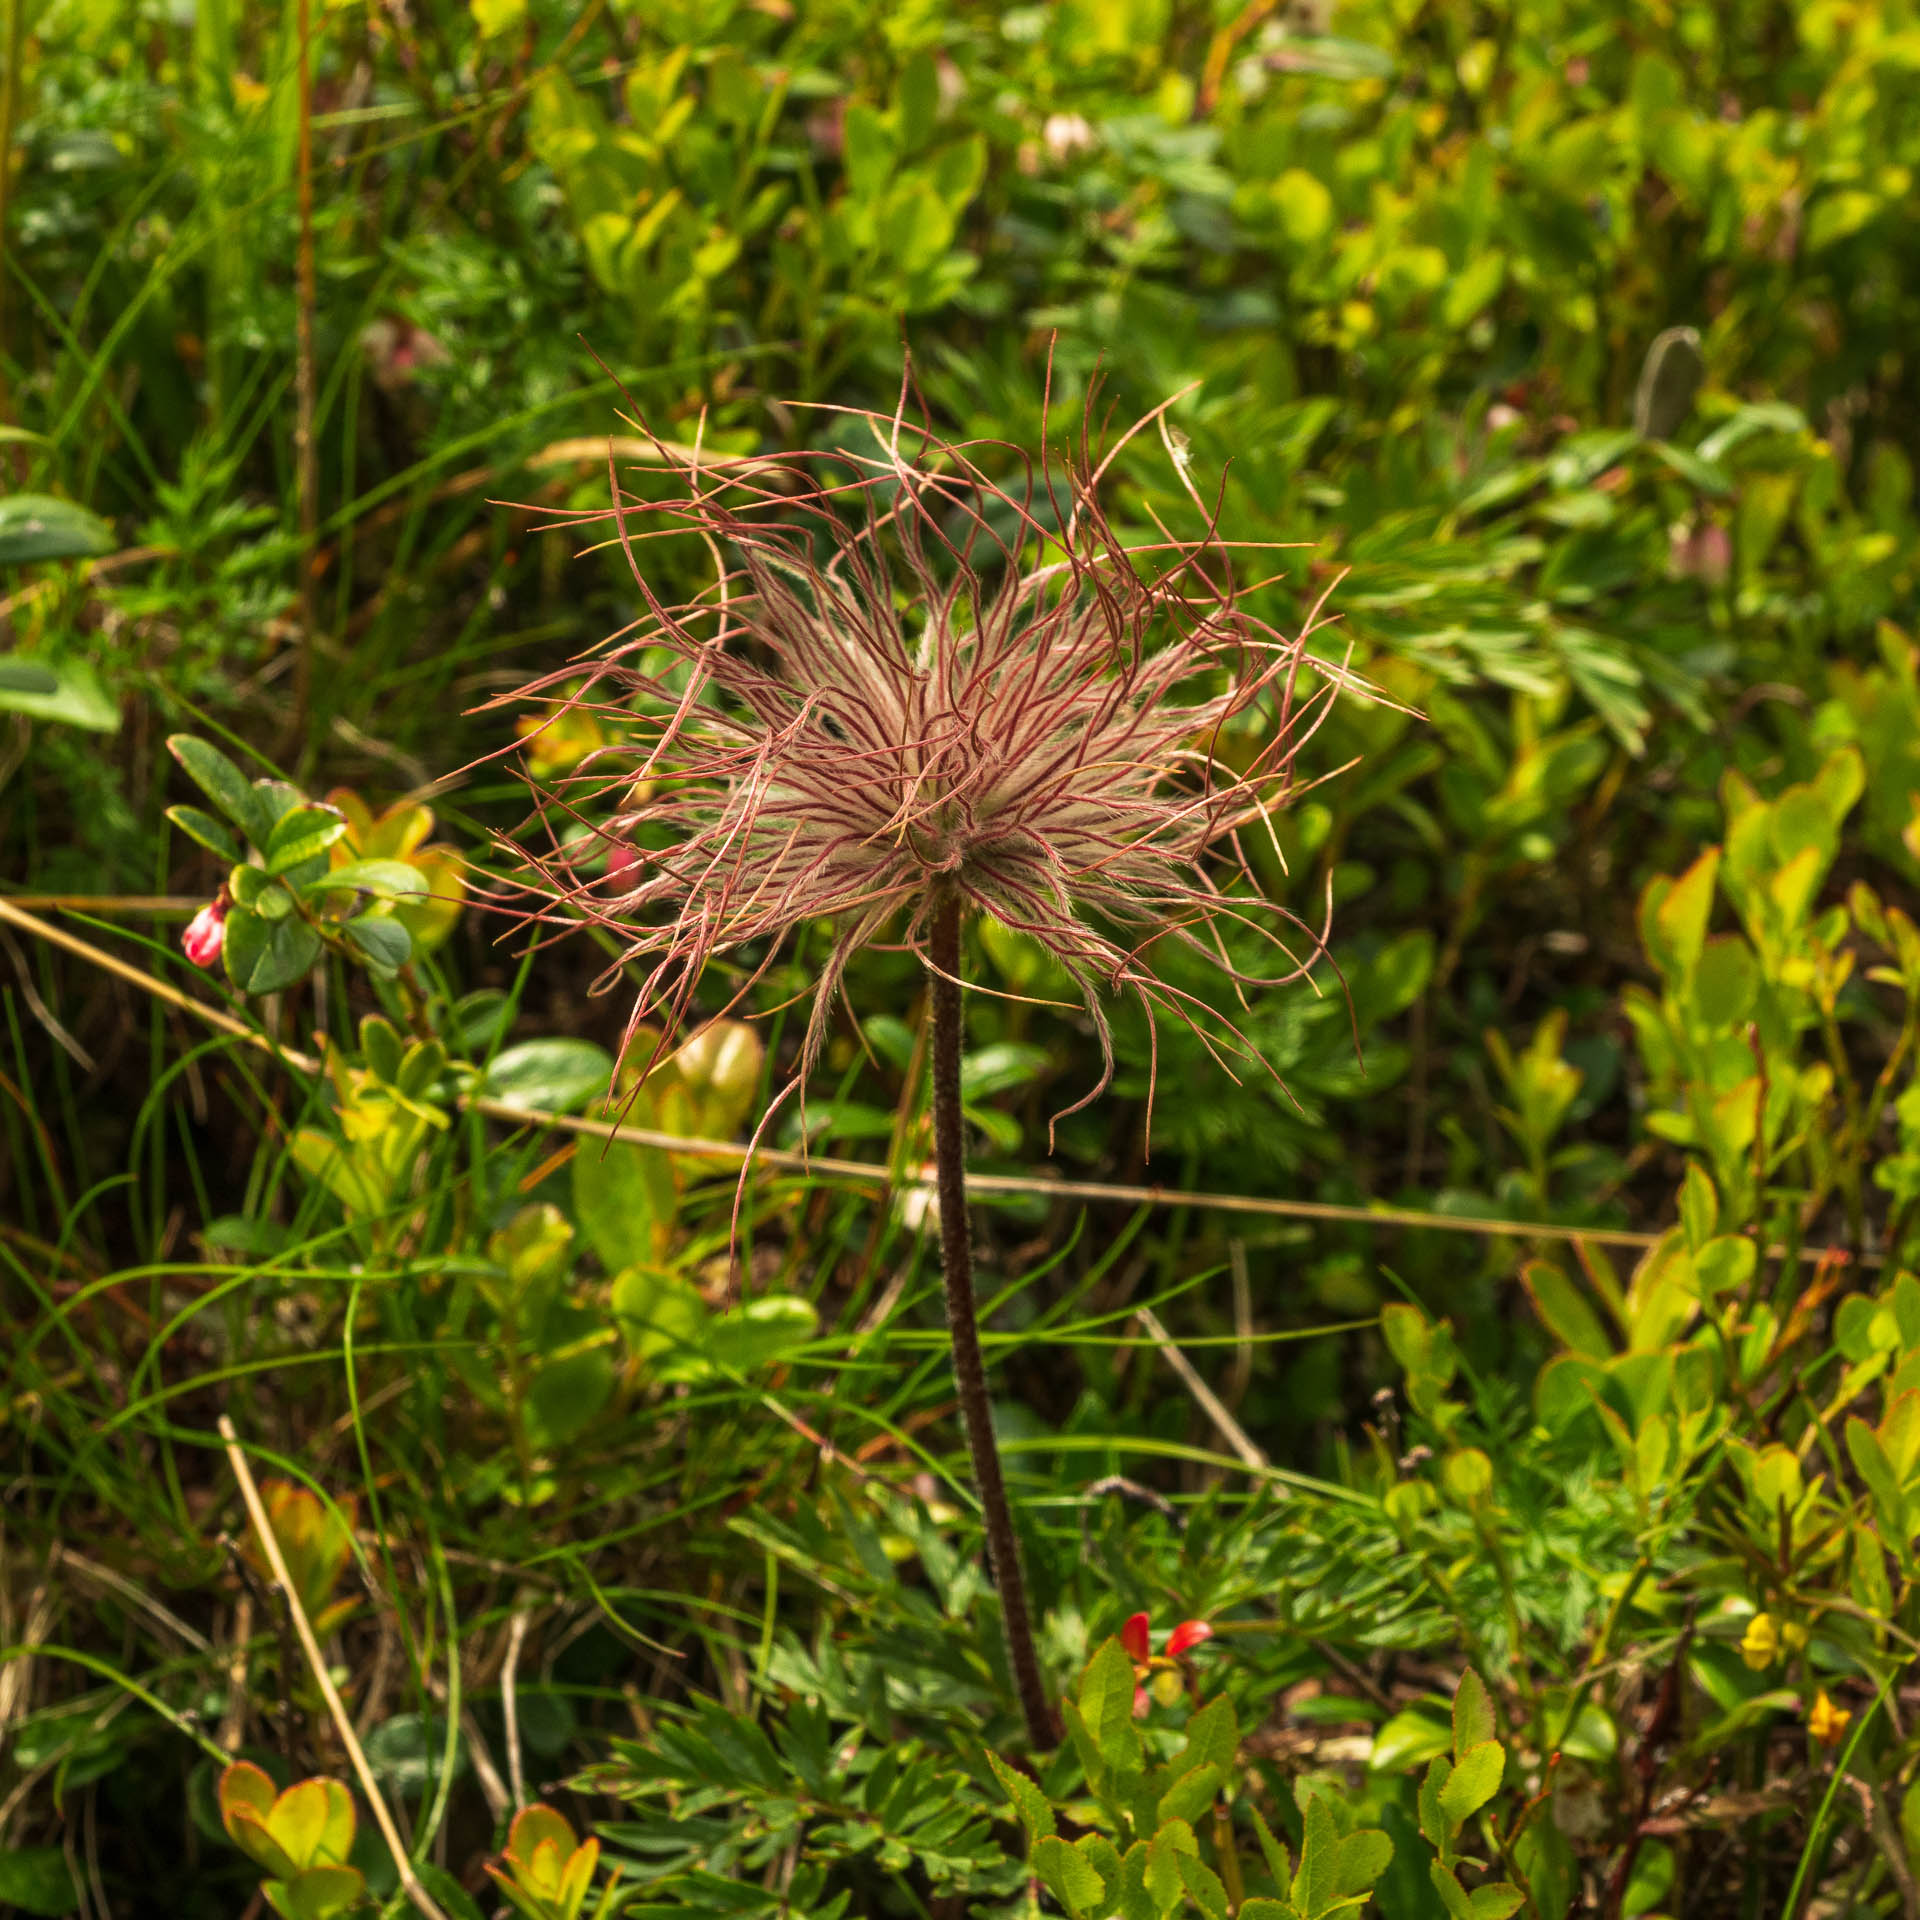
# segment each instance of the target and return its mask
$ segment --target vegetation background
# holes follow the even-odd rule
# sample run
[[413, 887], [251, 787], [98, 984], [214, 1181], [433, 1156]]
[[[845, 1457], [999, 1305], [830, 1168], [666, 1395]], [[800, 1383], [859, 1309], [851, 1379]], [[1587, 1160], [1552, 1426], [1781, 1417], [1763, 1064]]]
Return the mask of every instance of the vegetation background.
[[[0, 1], [0, 1905], [43, 1913], [226, 1915], [263, 1897], [217, 1785], [236, 1755], [269, 1778], [374, 1781], [394, 1831], [328, 1827], [270, 1885], [313, 1920], [360, 1896], [473, 1911], [493, 1860], [536, 1920], [607, 1902], [630, 1914], [1329, 1913], [1370, 1896], [1385, 1914], [1920, 1915], [1920, 1694], [1908, 1685], [1920, 1512], [1920, 1090], [1920, 719], [1913, 452], [1920, 415], [1920, 18], [1906, 0], [1068, 0], [1016, 8], [936, 0]], [[1260, 876], [1271, 898], [1334, 918], [1333, 965], [1238, 1016], [1287, 1087], [1229, 1078], [1167, 1031], [1148, 1162], [1145, 1029], [1121, 1014], [1118, 1094], [1045, 1134], [1098, 1069], [1084, 1021], [974, 994], [966, 1082], [976, 1170], [987, 1351], [1054, 1682], [1126, 1723], [1037, 1767], [1034, 1805], [990, 1763], [1021, 1744], [950, 1398], [935, 1264], [909, 1176], [924, 1159], [924, 980], [907, 956], [863, 957], [810, 1114], [811, 1146], [903, 1183], [773, 1167], [753, 1183], [744, 1303], [727, 1311], [730, 1166], [565, 1130], [602, 1110], [626, 1008], [591, 940], [525, 946], [474, 898], [527, 820], [510, 694], [637, 616], [624, 559], [550, 522], [606, 505], [610, 433], [629, 487], [676, 484], [625, 415], [702, 458], [836, 444], [848, 407], [892, 406], [906, 352], [942, 430], [1052, 452], [1187, 391], [1106, 481], [1122, 529], [1200, 531], [1188, 476], [1236, 539], [1293, 543], [1251, 604], [1289, 631], [1333, 581], [1334, 644], [1390, 698], [1338, 705]], [[741, 1138], [798, 1041], [781, 1012], [825, 948], [803, 941], [764, 980], [755, 1026], [714, 1028], [633, 1116], [666, 1136]], [[201, 977], [176, 942], [241, 850], [310, 891]], [[518, 711], [523, 762], [551, 781], [619, 731], [565, 704]], [[981, 925], [972, 976], [1047, 999], [1043, 958]], [[1062, 1179], [1238, 1196], [1238, 1208], [1050, 1195]], [[217, 1429], [245, 1443], [287, 1565], [275, 1575]], [[1215, 1765], [1187, 1800], [1128, 1801], [1140, 1764]], [[1144, 1611], [1140, 1722], [1109, 1641]], [[1110, 1886], [1087, 1835], [1161, 1862]], [[661, 588], [692, 591], [706, 556], [661, 547]], [[317, 1633], [340, 1715], [296, 1642], [296, 1611]]]

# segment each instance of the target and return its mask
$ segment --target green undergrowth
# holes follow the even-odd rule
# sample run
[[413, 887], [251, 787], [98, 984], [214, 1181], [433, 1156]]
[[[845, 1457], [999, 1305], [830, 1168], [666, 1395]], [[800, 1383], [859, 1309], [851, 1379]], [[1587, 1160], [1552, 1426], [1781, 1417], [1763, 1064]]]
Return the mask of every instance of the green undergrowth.
[[[302, 219], [300, 9], [17, 0], [0, 16], [0, 1441], [0, 1907], [51, 1915], [516, 1911], [538, 1920], [612, 1914], [1230, 1916], [1912, 1915], [1920, 1902], [1920, 1739], [1909, 1694], [1920, 1517], [1920, 682], [1913, 475], [1920, 23], [1904, 3], [1099, 4], [314, 4], [308, 65], [311, 219]], [[1104, 481], [1124, 538], [1231, 536], [1247, 608], [1289, 633], [1330, 593], [1319, 658], [1366, 676], [1302, 753], [1303, 790], [1246, 851], [1266, 895], [1332, 935], [1314, 978], [1233, 1010], [1276, 1077], [1226, 1078], [1189, 1035], [1117, 1012], [1114, 1095], [1049, 1130], [1100, 1064], [1038, 950], [991, 923], [966, 935], [969, 1015], [964, 1086], [976, 1199], [987, 1358], [1064, 1740], [1025, 1750], [953, 1407], [926, 1188], [924, 975], [907, 953], [862, 954], [802, 1120], [781, 1109], [756, 1172], [667, 1142], [747, 1139], [790, 1065], [830, 929], [812, 929], [625, 1110], [654, 1145], [604, 1138], [627, 1002], [614, 951], [495, 911], [538, 781], [619, 740], [607, 720], [487, 706], [638, 616], [624, 556], [552, 518], [605, 506], [608, 480], [658, 498], [662, 460], [838, 445], [846, 407], [892, 406], [909, 358], [919, 401], [953, 438], [1092, 455], [1173, 395]], [[178, 935], [226, 887], [220, 964], [197, 973]], [[649, 580], [691, 592], [711, 563], [663, 543]], [[258, 1485], [283, 1582], [230, 1463], [225, 1418]], [[1261, 711], [1220, 756], [1251, 765], [1278, 717]], [[1226, 1211], [1186, 1192], [1351, 1212]], [[1055, 1188], [1169, 1187], [1140, 1203]]]

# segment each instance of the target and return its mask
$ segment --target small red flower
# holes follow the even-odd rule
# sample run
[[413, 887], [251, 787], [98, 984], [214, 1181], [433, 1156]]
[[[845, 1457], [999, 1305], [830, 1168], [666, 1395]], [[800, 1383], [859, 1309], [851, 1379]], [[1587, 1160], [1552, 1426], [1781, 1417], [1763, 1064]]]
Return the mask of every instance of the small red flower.
[[1176, 1660], [1198, 1645], [1213, 1637], [1213, 1629], [1207, 1622], [1196, 1620], [1189, 1620], [1181, 1623], [1173, 1630], [1166, 1648], [1166, 1656]]
[[1149, 1615], [1143, 1611], [1131, 1615], [1123, 1625], [1119, 1636], [1124, 1649], [1137, 1666], [1144, 1666], [1151, 1658]]
[[224, 895], [198, 911], [182, 934], [182, 948], [191, 963], [202, 968], [210, 968], [218, 961], [224, 946], [227, 905]]

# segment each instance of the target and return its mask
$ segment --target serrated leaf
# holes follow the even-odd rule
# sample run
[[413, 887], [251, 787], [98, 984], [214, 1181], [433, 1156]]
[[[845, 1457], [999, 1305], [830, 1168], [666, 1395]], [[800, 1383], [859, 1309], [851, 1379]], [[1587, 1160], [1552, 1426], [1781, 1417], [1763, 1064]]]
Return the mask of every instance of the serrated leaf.
[[1141, 1741], [1132, 1710], [1135, 1681], [1132, 1662], [1117, 1637], [1110, 1637], [1099, 1649], [1085, 1671], [1079, 1691], [1079, 1712], [1103, 1764], [1118, 1779], [1140, 1774], [1143, 1765]]
[[1057, 1829], [1052, 1807], [1039, 1787], [1026, 1775], [990, 1752], [987, 1757], [993, 1772], [1011, 1801], [1031, 1843], [1055, 1834]]
[[1383, 1829], [1363, 1828], [1346, 1835], [1341, 1841], [1336, 1854], [1333, 1878], [1338, 1898], [1343, 1901], [1367, 1894], [1392, 1863], [1395, 1849], [1391, 1838]]
[[1450, 1920], [1474, 1920], [1473, 1909], [1466, 1893], [1456, 1876], [1447, 1865], [1436, 1859], [1430, 1866], [1430, 1875], [1434, 1888], [1439, 1894]]
[[1248, 1810], [1251, 1814], [1261, 1852], [1269, 1873], [1277, 1885], [1284, 1888], [1290, 1884], [1293, 1871], [1288, 1848], [1274, 1836], [1257, 1806], [1249, 1805]]
[[1230, 1700], [1224, 1695], [1219, 1695], [1191, 1715], [1185, 1728], [1185, 1743], [1176, 1766], [1212, 1764], [1226, 1772], [1232, 1769], [1239, 1746], [1237, 1718]]
[[1424, 1836], [1446, 1859], [1451, 1857], [1452, 1824], [1444, 1812], [1440, 1799], [1452, 1771], [1452, 1762], [1443, 1754], [1434, 1757], [1421, 1784], [1417, 1799], [1419, 1825]]
[[1149, 1844], [1145, 1870], [1146, 1890], [1158, 1915], [1164, 1916], [1183, 1903], [1185, 1881], [1180, 1869], [1181, 1856], [1197, 1855], [1197, 1841], [1185, 1820], [1174, 1819], [1164, 1822]]
[[1501, 1882], [1484, 1885], [1474, 1890], [1468, 1901], [1471, 1920], [1505, 1920], [1524, 1904], [1525, 1896], [1519, 1889], [1508, 1883]]
[[1179, 1871], [1185, 1888], [1208, 1920], [1230, 1920], [1231, 1909], [1225, 1887], [1219, 1876], [1195, 1855], [1182, 1853], [1177, 1856]]
[[1204, 1813], [1216, 1796], [1227, 1775], [1225, 1769], [1212, 1762], [1183, 1773], [1159, 1800], [1157, 1812], [1159, 1823], [1174, 1819], [1191, 1822]]
[[1490, 1800], [1499, 1787], [1505, 1768], [1505, 1750], [1498, 1741], [1488, 1739], [1471, 1746], [1460, 1756], [1439, 1795], [1440, 1809], [1457, 1828]]
[[1029, 1863], [1034, 1873], [1076, 1920], [1092, 1915], [1106, 1897], [1107, 1887], [1102, 1876], [1084, 1855], [1054, 1835], [1043, 1836], [1033, 1845]]
[[1491, 1700], [1485, 1685], [1475, 1670], [1469, 1666], [1463, 1673], [1456, 1690], [1452, 1710], [1453, 1748], [1456, 1759], [1465, 1754], [1468, 1749], [1497, 1738], [1498, 1729]]

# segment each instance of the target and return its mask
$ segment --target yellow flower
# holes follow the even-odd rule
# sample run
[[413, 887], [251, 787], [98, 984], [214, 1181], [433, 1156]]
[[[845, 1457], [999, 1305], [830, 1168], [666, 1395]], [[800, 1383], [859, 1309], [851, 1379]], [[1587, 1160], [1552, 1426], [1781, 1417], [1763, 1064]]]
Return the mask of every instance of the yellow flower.
[[1739, 1644], [1743, 1662], [1754, 1672], [1763, 1671], [1784, 1655], [1790, 1655], [1805, 1646], [1809, 1635], [1804, 1627], [1792, 1621], [1778, 1622], [1769, 1613], [1761, 1612], [1753, 1616]]
[[1853, 1716], [1851, 1710], [1835, 1707], [1824, 1687], [1817, 1691], [1816, 1699], [1808, 1714], [1808, 1729], [1813, 1738], [1822, 1745], [1830, 1749], [1839, 1745]]

